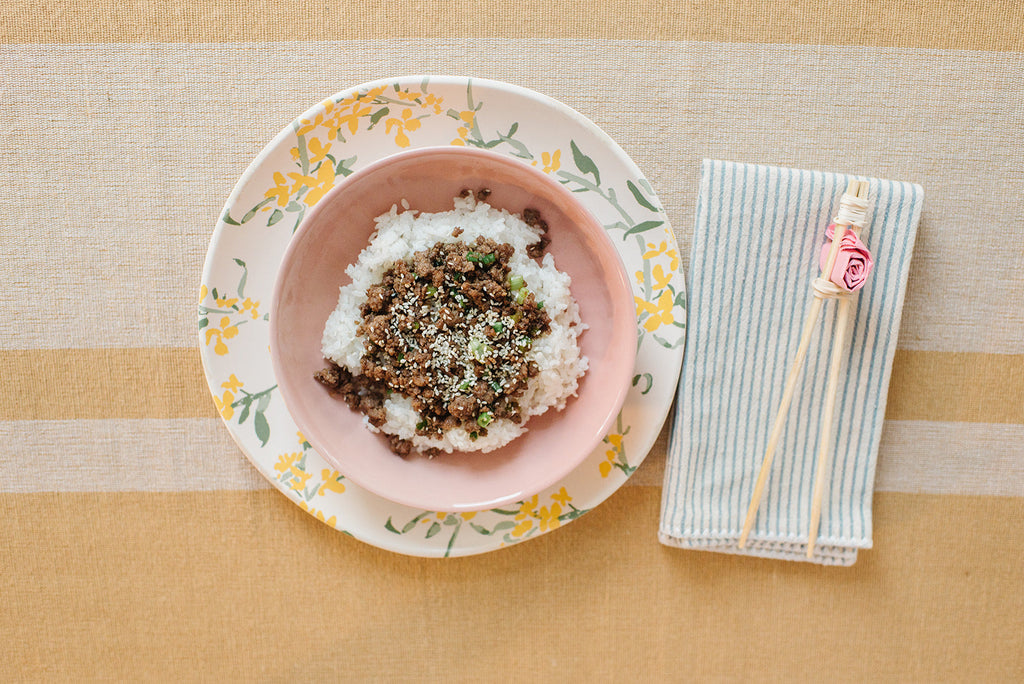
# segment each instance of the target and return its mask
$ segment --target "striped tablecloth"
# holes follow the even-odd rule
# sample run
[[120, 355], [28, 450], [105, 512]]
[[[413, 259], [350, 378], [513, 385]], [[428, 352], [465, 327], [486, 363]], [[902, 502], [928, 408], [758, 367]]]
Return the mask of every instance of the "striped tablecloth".
[[[0, 680], [160, 679], [501, 679], [509, 673], [548, 680], [784, 679], [1011, 680], [1024, 678], [1024, 303], [1024, 170], [1024, 7], [1019, 3], [823, 4], [806, 0], [713, 3], [535, 2], [300, 3], [271, 0], [250, 8], [218, 0], [112, 2], [8, 0], [0, 10], [0, 224], [4, 258], [0, 265], [0, 513]], [[671, 550], [656, 542], [666, 433], [628, 485], [588, 516], [537, 540], [482, 556], [438, 562], [389, 554], [331, 531], [272, 490], [231, 442], [205, 386], [196, 345], [194, 305], [203, 258], [223, 201], [250, 160], [293, 117], [332, 92], [376, 78], [413, 73], [452, 73], [508, 81], [557, 98], [591, 118], [621, 144], [651, 181], [688, 256], [702, 157], [893, 178], [920, 184], [927, 192], [909, 283], [878, 460], [874, 545], [848, 570]]]

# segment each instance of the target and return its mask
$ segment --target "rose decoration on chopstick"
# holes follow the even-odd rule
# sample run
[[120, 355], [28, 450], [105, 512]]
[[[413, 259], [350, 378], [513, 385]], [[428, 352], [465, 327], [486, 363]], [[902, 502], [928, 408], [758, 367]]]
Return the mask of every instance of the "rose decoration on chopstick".
[[[848, 230], [843, 234], [832, 270], [828, 275], [828, 279], [837, 286], [847, 291], [855, 291], [860, 289], [864, 284], [873, 267], [873, 260], [867, 247], [853, 231]], [[830, 224], [826, 231], [827, 240], [821, 249], [819, 262], [821, 270], [826, 267], [827, 261], [835, 231], [835, 224]]]

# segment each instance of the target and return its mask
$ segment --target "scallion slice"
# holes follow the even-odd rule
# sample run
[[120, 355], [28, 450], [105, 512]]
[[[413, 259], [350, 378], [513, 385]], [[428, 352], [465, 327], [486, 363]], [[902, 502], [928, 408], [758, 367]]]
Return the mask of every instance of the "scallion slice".
[[485, 358], [487, 351], [487, 345], [481, 340], [476, 338], [472, 338], [469, 343], [470, 350], [477, 361], [481, 361]]

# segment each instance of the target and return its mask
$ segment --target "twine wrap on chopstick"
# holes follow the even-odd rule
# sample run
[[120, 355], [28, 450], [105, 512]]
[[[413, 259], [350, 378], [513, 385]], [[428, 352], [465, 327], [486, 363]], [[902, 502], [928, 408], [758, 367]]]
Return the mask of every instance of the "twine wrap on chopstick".
[[844, 193], [840, 200], [840, 205], [837, 214], [833, 220], [833, 224], [853, 226], [862, 231], [867, 224], [871, 204], [868, 196], [862, 197]]
[[[835, 299], [848, 297], [863, 286], [873, 266], [871, 255], [860, 238], [860, 233], [864, 228], [869, 218], [870, 202], [868, 198], [844, 193], [840, 201], [839, 210], [826, 231], [827, 242], [822, 251], [822, 274], [812, 282], [813, 295], [820, 299]], [[856, 263], [861, 268], [854, 274], [853, 283], [836, 281], [835, 267], [837, 259], [844, 251], [854, 253], [857, 257]], [[850, 265], [848, 260], [843, 269], [845, 274]]]

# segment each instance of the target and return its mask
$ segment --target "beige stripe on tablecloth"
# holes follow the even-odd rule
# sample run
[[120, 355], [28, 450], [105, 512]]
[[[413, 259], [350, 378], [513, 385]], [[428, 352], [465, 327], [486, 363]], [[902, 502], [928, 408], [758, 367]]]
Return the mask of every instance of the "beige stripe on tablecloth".
[[[0, 442], [9, 446], [0, 462], [0, 492], [27, 493], [56, 491], [77, 492], [240, 490], [267, 488], [271, 486], [245, 458], [218, 417], [186, 419], [119, 419], [0, 421]], [[875, 491], [1024, 497], [1024, 465], [1020, 445], [1024, 443], [1024, 425], [889, 420], [885, 425], [880, 446]], [[662, 439], [626, 486], [662, 486], [666, 448]]]
[[1024, 543], [1024, 499], [879, 493], [875, 500], [875, 545], [847, 569], [668, 549], [654, 540], [661, 491], [651, 486], [620, 489], [609, 501], [563, 530], [487, 555], [443, 561], [401, 557], [358, 542], [316, 521], [275, 491], [250, 492], [0, 495], [0, 591], [5, 599], [0, 624], [5, 646], [0, 679], [230, 680], [492, 680], [513, 665], [523, 680], [644, 681], [780, 678], [799, 680], [813, 673], [850, 681], [1019, 681], [1024, 671], [1019, 555]]
[[[1004, 496], [1024, 497], [1024, 459], [1021, 454], [1024, 443], [1024, 425], [906, 420], [887, 420], [884, 425], [879, 448], [875, 483], [875, 492], [888, 492]], [[659, 438], [647, 459], [629, 481], [629, 485], [662, 487], [667, 449], [667, 430]]]
[[917, 493], [995, 495], [1024, 497], [1024, 426], [986, 423], [947, 423], [923, 421], [886, 421], [882, 434], [876, 476], [876, 490]]
[[[709, 157], [870, 174], [920, 183], [927, 193], [905, 306], [900, 347], [927, 350], [1024, 354], [1024, 307], [1008, 306], [1000, 293], [1024, 288], [1021, 250], [1024, 197], [1007, 189], [1024, 186], [1024, 154], [1018, 140], [1024, 125], [1023, 53], [791, 45], [553, 40], [413, 40], [236, 44], [0, 45], [0, 68], [6, 75], [0, 106], [0, 173], [11, 180], [10, 192], [0, 193], [0, 235], [8, 252], [1, 270], [0, 319], [19, 322], [5, 330], [0, 349], [194, 345], [194, 298], [213, 225], [233, 184], [260, 147], [299, 113], [332, 92], [376, 77], [413, 72], [465, 72], [468, 53], [476, 75], [527, 84], [582, 111], [620, 142], [652, 181], [676, 231], [687, 267], [700, 157]], [[40, 93], [75, 93], [74, 99], [41, 97]], [[270, 283], [249, 283], [252, 291], [269, 291]]]
[[713, 1], [644, 3], [610, 0], [583, 5], [567, 0], [522, 0], [513, 6], [499, 0], [476, 0], [471, 4], [454, 4], [440, 0], [367, 4], [358, 0], [338, 0], [328, 3], [298, 3], [293, 0], [263, 0], [256, 11], [212, 0], [195, 0], [170, 6], [158, 0], [133, 1], [130, 13], [117, 0], [95, 0], [87, 5], [64, 4], [46, 11], [42, 20], [39, 4], [24, 0], [7, 0], [0, 24], [0, 42], [213, 42], [270, 40], [355, 39], [371, 36], [398, 38], [490, 37], [657, 40], [698, 40], [1002, 50], [1024, 50], [1018, 26], [1024, 25], [1021, 3], [943, 0], [927, 2], [846, 4], [813, 0], [791, 0], [781, 3], [770, 0], [725, 3]]
[[0, 460], [0, 492], [22, 493], [43, 492], [78, 492], [234, 490], [264, 489], [272, 487], [244, 456], [219, 418], [165, 419], [115, 419], [0, 421], [0, 443], [6, 445], [4, 458]]

